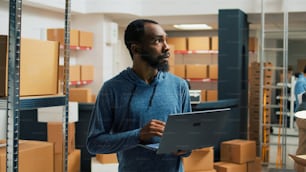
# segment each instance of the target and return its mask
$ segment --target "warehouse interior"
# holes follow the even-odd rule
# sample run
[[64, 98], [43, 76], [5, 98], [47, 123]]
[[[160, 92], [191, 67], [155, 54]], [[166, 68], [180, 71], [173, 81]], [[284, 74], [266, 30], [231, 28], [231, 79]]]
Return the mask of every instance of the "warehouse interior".
[[[236, 172], [279, 171], [295, 171], [295, 162], [302, 159], [295, 156], [299, 140], [294, 114], [294, 90], [295, 80], [294, 73], [301, 72], [306, 64], [306, 4], [301, 0], [255, 0], [251, 1], [241, 0], [230, 1], [222, 0], [215, 1], [201, 0], [176, 1], [172, 0], [124, 0], [93, 0], [89, 1], [81, 0], [71, 1], [71, 11], [67, 12], [67, 1], [54, 0], [50, 1], [26, 0], [19, 2], [0, 0], [0, 44], [1, 48], [0, 53], [0, 129], [0, 154], [19, 159], [18, 171], [64, 171], [77, 172], [118, 171], [118, 162], [115, 154], [103, 154], [91, 155], [86, 148], [86, 138], [89, 120], [96, 96], [104, 83], [131, 65], [132, 61], [124, 44], [124, 31], [129, 22], [138, 18], [147, 18], [157, 21], [165, 30], [168, 37], [167, 41], [171, 48], [171, 65], [170, 72], [189, 81], [193, 111], [214, 107], [231, 107], [232, 122], [224, 125], [230, 132], [218, 146], [201, 149], [193, 152], [189, 158], [184, 159], [185, 172], [215, 172], [232, 170]], [[7, 60], [10, 30], [17, 30], [10, 28], [10, 11], [15, 4], [22, 3], [21, 24], [21, 45], [29, 44], [33, 47], [21, 46], [20, 88], [20, 106], [15, 106], [20, 113], [18, 119], [9, 109], [16, 96], [11, 94], [8, 86], [16, 81], [8, 81], [11, 62]], [[208, 24], [209, 29], [184, 30], [173, 27], [180, 24]], [[239, 160], [223, 157], [224, 152], [232, 152], [231, 147], [238, 146], [240, 153]], [[64, 33], [67, 20], [70, 20], [70, 48], [65, 48]], [[5, 158], [0, 158], [0, 170], [9, 170], [8, 165], [17, 165]], [[19, 120], [18, 127], [13, 129], [18, 136], [12, 135], [9, 127], [10, 118]], [[12, 155], [4, 149], [9, 148], [11, 143], [19, 145], [19, 153]], [[66, 83], [65, 70], [68, 58], [69, 64], [69, 83]], [[302, 172], [306, 165], [305, 158], [299, 163]], [[32, 58], [22, 61], [23, 53]], [[65, 95], [67, 87], [69, 91], [69, 104]], [[33, 158], [28, 162], [24, 161], [30, 156]], [[58, 44], [44, 44], [49, 41]], [[221, 150], [228, 145], [228, 150]], [[6, 143], [5, 139], [13, 139]], [[234, 156], [239, 153], [235, 149]], [[69, 112], [65, 111], [68, 106]], [[37, 158], [44, 156], [48, 158]]]

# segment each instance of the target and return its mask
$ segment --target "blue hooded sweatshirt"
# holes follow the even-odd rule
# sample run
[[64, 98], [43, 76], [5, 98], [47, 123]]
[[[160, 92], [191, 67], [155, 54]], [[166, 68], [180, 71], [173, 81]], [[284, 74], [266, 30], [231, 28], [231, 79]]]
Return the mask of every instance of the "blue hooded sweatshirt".
[[[117, 153], [117, 157], [119, 162], [119, 172], [183, 172], [181, 157], [173, 154], [167, 154], [157, 155], [156, 152], [137, 146], [140, 142], [139, 137], [140, 131], [150, 120], [155, 119], [166, 121], [169, 114], [171, 114], [191, 111], [191, 107], [188, 87], [186, 81], [168, 72], [159, 72], [152, 82], [148, 84], [137, 75], [131, 68], [128, 68], [104, 84], [98, 95], [91, 117], [87, 139], [87, 148], [90, 153], [95, 154]], [[160, 137], [154, 137], [147, 143], [159, 143]]]

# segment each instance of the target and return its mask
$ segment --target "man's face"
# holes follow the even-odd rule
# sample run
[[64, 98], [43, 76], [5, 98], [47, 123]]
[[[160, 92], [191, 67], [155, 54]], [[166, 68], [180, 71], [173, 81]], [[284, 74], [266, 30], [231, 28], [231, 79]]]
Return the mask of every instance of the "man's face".
[[168, 59], [170, 55], [169, 51], [169, 47], [166, 42], [166, 34], [164, 30], [162, 29], [160, 25], [149, 23], [145, 25], [145, 34], [143, 42], [141, 46], [141, 51], [140, 53], [142, 60], [146, 61], [151, 67], [156, 69], [160, 71], [168, 71], [169, 69]]

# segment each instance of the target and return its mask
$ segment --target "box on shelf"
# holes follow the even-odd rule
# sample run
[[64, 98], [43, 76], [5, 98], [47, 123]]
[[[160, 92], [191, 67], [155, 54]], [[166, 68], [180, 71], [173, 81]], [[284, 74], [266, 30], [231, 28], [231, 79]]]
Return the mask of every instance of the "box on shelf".
[[186, 78], [186, 66], [183, 64], [176, 64], [178, 65], [174, 65], [174, 73], [177, 77], [178, 76], [182, 78]]
[[[65, 34], [64, 28], [48, 28], [47, 31], [47, 40], [53, 41], [57, 41], [61, 43], [59, 44], [63, 46], [66, 43], [64, 42]], [[71, 29], [70, 32], [70, 46], [79, 46], [79, 30], [75, 29]]]
[[[59, 52], [59, 46], [58, 42], [37, 40], [35, 39], [21, 38], [20, 55], [20, 96], [31, 96], [50, 95], [54, 95], [58, 93], [58, 74]], [[8, 36], [4, 35], [0, 35], [0, 96], [7, 96], [8, 66]]]
[[207, 72], [207, 65], [205, 64], [186, 64], [186, 78], [191, 79], [203, 79], [208, 77]]
[[218, 79], [218, 65], [216, 64], [212, 64], [208, 66], [208, 70], [209, 70], [208, 74], [208, 78], [213, 79]]
[[90, 81], [94, 80], [94, 66], [92, 65], [81, 65], [80, 68], [80, 80], [83, 81]]
[[233, 140], [225, 141], [221, 143], [221, 161], [237, 163], [245, 163], [250, 161], [254, 161], [256, 158], [256, 142], [252, 140], [247, 140], [235, 139]]
[[[47, 125], [47, 134], [48, 142], [50, 142], [54, 143], [54, 153], [62, 153], [63, 151], [63, 130], [63, 126], [62, 122], [48, 122]], [[74, 151], [75, 149], [75, 123], [68, 123], [68, 153], [70, 153]]]
[[210, 38], [208, 37], [188, 37], [188, 50], [210, 50]]
[[[65, 107], [66, 106], [53, 106], [55, 107], [50, 107], [38, 108], [37, 110], [37, 114], [38, 122], [62, 122], [62, 117]], [[68, 121], [71, 122], [78, 122], [79, 118], [78, 102], [69, 102], [69, 106]]]
[[[18, 161], [18, 168], [20, 172], [54, 172], [54, 152], [53, 154], [54, 147], [53, 143], [52, 143], [41, 141], [20, 140], [19, 142]], [[0, 150], [0, 172], [6, 172], [6, 147], [1, 147]], [[5, 139], [0, 142], [5, 143]]]
[[93, 42], [94, 36], [93, 32], [89, 32], [80, 30], [79, 33], [79, 46], [81, 47], [85, 47], [92, 48], [93, 46]]
[[118, 163], [117, 157], [116, 153], [111, 153], [113, 154], [96, 154], [96, 157], [97, 161], [98, 161], [103, 164]]
[[213, 50], [217, 51], [218, 49], [218, 36], [214, 36], [212, 37], [211, 38], [211, 50]]
[[[81, 65], [73, 65], [69, 66], [69, 81], [80, 81], [81, 79]], [[62, 81], [64, 80], [64, 66], [59, 66], [59, 80]]]
[[217, 101], [218, 99], [218, 90], [206, 90], [206, 101]]
[[247, 165], [247, 171], [250, 172], [262, 172], [261, 158], [259, 157], [255, 157], [257, 158], [253, 161], [248, 162]]
[[91, 103], [92, 101], [92, 92], [90, 88], [70, 88], [69, 95], [69, 101], [73, 101], [85, 103]]
[[249, 46], [248, 47], [249, 51], [253, 51], [253, 52], [257, 50], [258, 49], [257, 46], [258, 43], [256, 38], [254, 37], [250, 37], [248, 43]]
[[[68, 172], [80, 172], [81, 164], [81, 151], [80, 149], [76, 149], [74, 150], [68, 154], [67, 171]], [[60, 153], [56, 153], [54, 157], [54, 172], [63, 172], [63, 155]]]
[[201, 102], [206, 102], [207, 100], [206, 90], [201, 90]]
[[240, 164], [233, 163], [229, 162], [216, 162], [215, 164], [214, 162], [214, 167], [217, 171], [218, 172], [247, 172], [247, 168], [246, 163]]
[[167, 43], [173, 45], [175, 48], [175, 50], [187, 50], [187, 41], [186, 37], [168, 37], [167, 39]]
[[183, 162], [185, 171], [191, 171], [189, 172], [196, 171], [200, 171], [213, 170], [214, 168], [214, 152], [213, 147], [206, 147], [208, 148], [197, 149], [192, 151], [191, 155], [189, 157], [183, 158]]

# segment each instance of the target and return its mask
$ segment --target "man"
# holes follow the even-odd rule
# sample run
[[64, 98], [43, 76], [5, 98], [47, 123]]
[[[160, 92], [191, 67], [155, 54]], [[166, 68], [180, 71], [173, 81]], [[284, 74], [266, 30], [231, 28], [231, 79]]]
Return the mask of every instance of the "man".
[[[303, 74], [299, 74], [295, 85], [295, 93], [296, 103], [295, 112], [304, 110], [305, 112], [306, 102], [306, 65], [304, 68]], [[305, 117], [301, 118], [302, 117], [297, 117], [296, 120], [296, 124], [298, 128], [298, 137], [299, 141], [297, 150], [296, 151], [296, 155], [305, 155], [306, 153], [306, 119]], [[299, 171], [304, 168], [295, 163], [295, 167], [294, 165], [296, 171]]]
[[306, 90], [306, 67], [305, 65], [303, 73], [300, 73], [296, 74], [296, 78], [297, 78], [295, 85], [295, 90], [294, 90], [296, 102], [295, 100], [295, 110], [296, 112], [298, 107], [302, 102], [302, 96]]
[[98, 95], [95, 106], [92, 113], [87, 140], [87, 147], [90, 153], [94, 154], [103, 153], [117, 153], [117, 157], [119, 162], [119, 172], [178, 172], [183, 172], [181, 156], [186, 155], [183, 151], [170, 154], [157, 155], [154, 151], [138, 146], [139, 144], [158, 143], [163, 133], [168, 114], [187, 112], [191, 111], [191, 107], [189, 93], [187, 83], [182, 79], [167, 72], [169, 68], [168, 61], [169, 55], [169, 47], [166, 41], [166, 33], [158, 23], [154, 21], [145, 19], [140, 19], [132, 22], [128, 25], [125, 31], [125, 43], [133, 61], [133, 68], [128, 68], [110, 80], [105, 82]]

